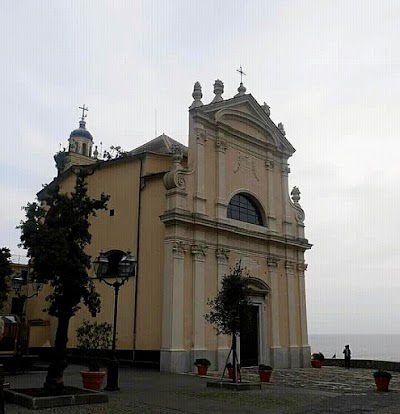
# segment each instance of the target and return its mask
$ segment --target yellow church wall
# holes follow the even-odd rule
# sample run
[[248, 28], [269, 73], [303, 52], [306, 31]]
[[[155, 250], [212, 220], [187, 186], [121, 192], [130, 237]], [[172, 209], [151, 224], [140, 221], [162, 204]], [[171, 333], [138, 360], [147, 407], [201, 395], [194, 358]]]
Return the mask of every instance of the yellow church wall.
[[138, 289], [137, 332], [136, 348], [143, 350], [155, 350], [160, 349], [161, 345], [162, 298], [164, 259], [164, 227], [159, 217], [163, 212], [165, 208], [165, 199], [164, 186], [161, 176], [156, 179], [150, 179], [145, 182], [145, 186], [142, 192], [142, 200], [139, 261]]

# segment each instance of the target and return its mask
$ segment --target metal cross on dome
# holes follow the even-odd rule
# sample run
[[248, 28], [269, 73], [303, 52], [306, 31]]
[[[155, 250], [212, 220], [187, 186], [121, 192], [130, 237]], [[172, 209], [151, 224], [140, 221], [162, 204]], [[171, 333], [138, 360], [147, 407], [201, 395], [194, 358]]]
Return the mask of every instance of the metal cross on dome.
[[243, 72], [241, 64], [239, 69], [237, 69], [237, 72], [239, 72], [241, 77], [241, 84], [242, 82], [243, 75], [245, 76], [247, 75]]
[[85, 111], [88, 111], [89, 110], [87, 106], [86, 108], [84, 103], [83, 106], [84, 107], [79, 107], [79, 109], [82, 109], [82, 118], [81, 118], [83, 122], [84, 118], [88, 115], [86, 114], [85, 116]]

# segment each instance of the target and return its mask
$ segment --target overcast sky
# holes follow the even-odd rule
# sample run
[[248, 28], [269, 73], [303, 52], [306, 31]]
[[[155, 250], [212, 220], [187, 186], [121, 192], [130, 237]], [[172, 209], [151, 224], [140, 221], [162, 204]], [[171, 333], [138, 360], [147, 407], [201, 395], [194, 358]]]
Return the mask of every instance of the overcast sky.
[[297, 151], [291, 159], [290, 187], [299, 186], [301, 193], [300, 203], [306, 212], [306, 236], [314, 246], [305, 256], [309, 267], [306, 273], [309, 333], [400, 333], [400, 256], [399, 239], [400, 173], [399, 162], [400, 2], [396, 0], [294, 1], [285, 0], [119, 1], [85, 0], [41, 1], [3, 1], [0, 7], [1, 92], [0, 113], [2, 128], [0, 159], [0, 246], [9, 246], [14, 254], [25, 254], [17, 247], [20, 232], [14, 228], [24, 216], [21, 207], [34, 199], [37, 192], [57, 174], [52, 156], [67, 143], [70, 131], [78, 127], [81, 104], [89, 106], [87, 126], [97, 144], [122, 146], [126, 150], [133, 149], [163, 132], [187, 145], [188, 112], [194, 82], [199, 80], [203, 88], [203, 103], [209, 103], [213, 99], [212, 86], [217, 77], [225, 83], [225, 98], [233, 97], [240, 82], [236, 69], [242, 64], [246, 89], [262, 104], [265, 100], [271, 108], [271, 120], [284, 123], [288, 138]]

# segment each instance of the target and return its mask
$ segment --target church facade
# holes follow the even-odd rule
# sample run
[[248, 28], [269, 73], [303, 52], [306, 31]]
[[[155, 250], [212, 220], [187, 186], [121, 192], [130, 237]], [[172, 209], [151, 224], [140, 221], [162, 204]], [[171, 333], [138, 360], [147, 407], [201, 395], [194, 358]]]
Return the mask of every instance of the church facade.
[[[107, 161], [97, 159], [97, 149], [92, 152], [93, 138], [87, 130], [83, 115], [79, 128], [71, 133], [68, 150], [56, 157], [59, 174], [55, 181], [63, 191], [72, 191], [74, 184], [76, 167], [91, 169], [87, 179], [90, 196], [98, 197], [101, 192], [111, 195], [107, 211], [101, 211], [91, 222], [92, 243], [87, 250], [94, 260], [101, 250], [111, 262], [130, 249], [137, 259], [137, 275], [129, 279], [120, 290], [117, 331], [118, 335], [117, 350], [127, 358], [156, 361], [162, 371], [177, 372], [192, 371], [195, 358], [208, 358], [212, 364], [211, 369], [223, 369], [230, 346], [230, 338], [219, 336], [203, 317], [209, 311], [207, 300], [216, 296], [222, 279], [239, 260], [250, 276], [252, 309], [251, 320], [239, 340], [239, 355], [242, 366], [251, 366], [263, 363], [277, 367], [301, 367], [310, 365], [310, 348], [308, 344], [305, 285], [305, 251], [312, 247], [304, 235], [304, 212], [299, 204], [300, 192], [296, 186], [290, 192], [288, 184], [289, 167], [288, 160], [295, 151], [287, 139], [282, 124], [275, 125], [271, 119], [269, 106], [259, 104], [241, 83], [237, 95], [229, 99], [223, 99], [223, 83], [217, 79], [214, 85], [214, 98], [210, 104], [203, 104], [201, 85], [197, 82], [194, 87], [192, 104], [189, 109], [189, 145], [184, 146], [164, 134], [134, 150]], [[96, 286], [102, 297], [102, 310], [97, 320], [112, 322], [114, 291], [97, 281]], [[69, 347], [75, 348], [75, 331], [84, 319], [91, 319], [84, 309], [71, 320]], [[29, 318], [50, 318], [38, 313], [40, 308], [31, 303]], [[54, 334], [55, 321], [50, 320], [50, 332]], [[43, 300], [46, 294], [45, 288], [37, 300]]]

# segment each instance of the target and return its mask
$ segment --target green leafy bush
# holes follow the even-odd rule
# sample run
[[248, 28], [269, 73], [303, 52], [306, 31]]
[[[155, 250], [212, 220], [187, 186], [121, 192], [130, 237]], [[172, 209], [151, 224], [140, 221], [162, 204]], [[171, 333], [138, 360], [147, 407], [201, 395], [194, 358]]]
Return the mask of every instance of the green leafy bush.
[[111, 348], [112, 340], [111, 341], [112, 331], [112, 325], [106, 322], [102, 323], [95, 322], [91, 322], [84, 320], [82, 325], [76, 329], [78, 348], [79, 349], [85, 350], [85, 361], [90, 371], [99, 371], [100, 367], [104, 364], [105, 351]]
[[323, 354], [320, 352], [318, 353], [313, 353], [312, 355], [312, 359], [315, 360], [324, 361], [324, 359], [325, 359]]
[[195, 366], [199, 365], [206, 366], [207, 366], [207, 367], [211, 365], [211, 363], [208, 359], [204, 358], [198, 358], [200, 359], [196, 359], [194, 363]]
[[381, 370], [377, 370], [379, 371], [374, 372], [373, 376], [375, 377], [373, 378], [379, 378], [377, 377], [385, 378], [390, 380], [392, 377], [392, 375], [387, 371]]
[[273, 369], [272, 367], [268, 365], [260, 364], [259, 366], [259, 370], [262, 371], [272, 371]]

